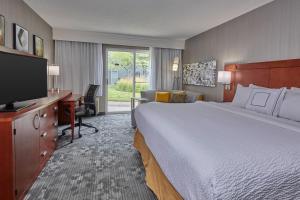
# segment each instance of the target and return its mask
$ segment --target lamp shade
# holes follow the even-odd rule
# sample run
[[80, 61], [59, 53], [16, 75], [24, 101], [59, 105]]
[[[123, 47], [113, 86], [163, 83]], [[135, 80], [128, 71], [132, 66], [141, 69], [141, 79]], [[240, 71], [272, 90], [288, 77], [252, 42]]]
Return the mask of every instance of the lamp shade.
[[231, 72], [227, 71], [219, 71], [218, 74], [218, 82], [224, 84], [230, 84], [231, 82]]
[[61, 75], [60, 74], [60, 67], [56, 65], [52, 65], [48, 67], [48, 75], [57, 76]]
[[178, 71], [178, 64], [175, 64], [174, 62], [172, 69], [172, 71]]

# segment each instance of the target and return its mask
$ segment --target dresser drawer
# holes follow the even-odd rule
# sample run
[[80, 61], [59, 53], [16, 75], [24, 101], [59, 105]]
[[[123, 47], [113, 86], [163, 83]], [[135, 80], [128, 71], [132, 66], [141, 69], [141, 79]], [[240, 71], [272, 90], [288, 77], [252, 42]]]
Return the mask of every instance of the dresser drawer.
[[58, 105], [56, 104], [52, 104], [54, 105], [49, 106], [46, 108], [40, 111], [40, 128], [42, 131], [46, 130], [50, 128], [57, 127], [58, 125]]
[[40, 160], [42, 163], [49, 159], [56, 148], [57, 134], [57, 130], [55, 129], [50, 129], [52, 130], [45, 131], [40, 133]]
[[47, 146], [52, 149], [55, 150], [56, 146], [57, 136], [57, 130], [55, 129], [51, 129], [53, 130], [49, 130], [47, 131], [41, 132], [40, 137], [40, 146]]
[[43, 166], [44, 166], [47, 161], [48, 161], [51, 156], [53, 152], [54, 151], [50, 151], [52, 150], [46, 146], [41, 146], [40, 149], [40, 165]]
[[57, 131], [58, 121], [58, 106], [57, 104], [53, 104], [40, 111], [40, 162], [42, 166], [45, 164], [48, 159], [49, 159], [56, 148], [56, 144], [58, 129]]

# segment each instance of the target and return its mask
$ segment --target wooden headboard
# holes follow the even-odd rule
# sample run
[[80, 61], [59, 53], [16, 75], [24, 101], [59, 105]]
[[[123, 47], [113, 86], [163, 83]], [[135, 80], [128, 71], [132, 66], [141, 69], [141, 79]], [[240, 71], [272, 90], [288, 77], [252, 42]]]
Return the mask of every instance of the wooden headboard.
[[247, 86], [252, 83], [259, 86], [267, 87], [271, 88], [290, 87], [300, 87], [300, 59], [292, 59], [294, 60], [289, 60], [275, 61], [254, 63], [240, 64], [230, 64], [225, 66], [225, 71], [231, 71], [232, 73], [231, 90], [224, 90], [224, 102], [231, 102], [235, 94], [237, 84], [240, 84], [244, 86]]

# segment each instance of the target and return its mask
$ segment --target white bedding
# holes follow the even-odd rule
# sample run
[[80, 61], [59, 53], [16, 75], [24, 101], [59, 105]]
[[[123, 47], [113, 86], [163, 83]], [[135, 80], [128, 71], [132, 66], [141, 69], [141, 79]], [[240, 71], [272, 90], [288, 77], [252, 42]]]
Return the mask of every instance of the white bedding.
[[151, 103], [143, 104], [137, 108], [135, 115], [138, 128], [143, 135], [148, 146], [171, 183], [185, 200], [195, 200], [226, 199], [230, 200], [239, 199], [300, 199], [300, 127], [299, 123], [257, 113], [234, 107], [228, 104], [208, 103], [203, 102], [190, 104], [171, 104]]

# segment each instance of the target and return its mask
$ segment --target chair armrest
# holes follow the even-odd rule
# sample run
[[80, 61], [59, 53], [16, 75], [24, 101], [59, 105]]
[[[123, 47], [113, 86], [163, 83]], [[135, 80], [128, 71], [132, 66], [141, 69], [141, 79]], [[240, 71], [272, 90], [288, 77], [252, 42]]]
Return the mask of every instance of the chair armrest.
[[150, 102], [150, 100], [146, 98], [142, 98], [144, 99], [138, 100], [140, 104], [146, 103]]
[[84, 103], [84, 97], [82, 95], [79, 100], [79, 106], [83, 105]]
[[84, 102], [83, 105], [95, 105], [95, 103], [93, 102]]
[[131, 99], [132, 102], [137, 101], [140, 103], [140, 104], [149, 102], [149, 99], [145, 98], [141, 98], [133, 97]]

